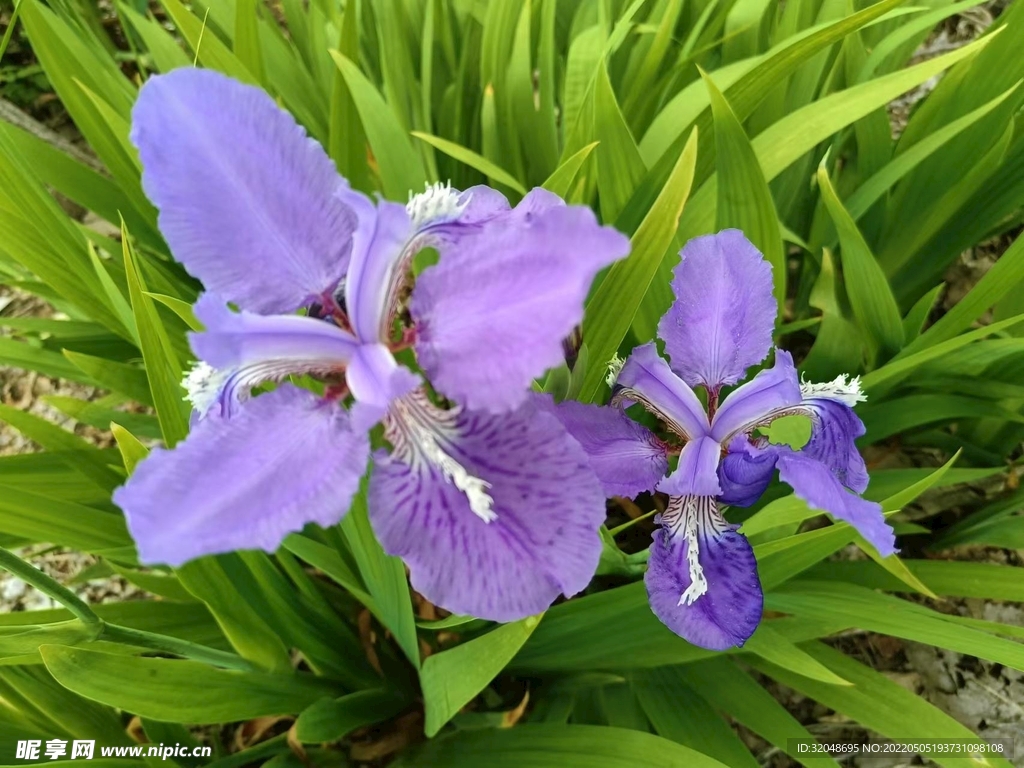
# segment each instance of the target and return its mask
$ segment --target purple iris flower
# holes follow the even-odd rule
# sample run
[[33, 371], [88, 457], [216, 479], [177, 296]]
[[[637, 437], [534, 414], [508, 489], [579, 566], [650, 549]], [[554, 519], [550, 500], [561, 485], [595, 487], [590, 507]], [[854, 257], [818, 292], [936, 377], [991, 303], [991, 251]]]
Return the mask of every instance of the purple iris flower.
[[[683, 442], [677, 469], [665, 477], [671, 447], [617, 409], [564, 402], [554, 410], [587, 451], [607, 493], [630, 496], [657, 488], [671, 497], [651, 547], [645, 580], [652, 611], [673, 631], [697, 646], [719, 650], [744, 644], [757, 627], [762, 613], [763, 597], [752, 548], [744, 536], [721, 516], [721, 505], [749, 506], [761, 496], [775, 472], [808, 504], [852, 525], [884, 556], [895, 552], [893, 531], [885, 522], [880, 505], [860, 498], [868, 483], [866, 468], [854, 442], [865, 430], [851, 406], [864, 399], [857, 381], [841, 377], [828, 384], [800, 384], [790, 353], [776, 348], [774, 367], [763, 370], [718, 403], [722, 388], [744, 379], [747, 370], [770, 354], [776, 310], [770, 265], [738, 229], [694, 239], [685, 246], [672, 285], [677, 300], [659, 323], [659, 334], [672, 365], [659, 356], [654, 342], [635, 349], [616, 376], [612, 405], [641, 404]], [[771, 444], [756, 432], [780, 417], [795, 414], [811, 418], [811, 440], [800, 450]], [[706, 411], [693, 388], [703, 388], [708, 396]]]
[[[414, 588], [447, 610], [505, 622], [544, 610], [560, 594], [572, 595], [585, 587], [597, 567], [605, 496], [584, 452], [529, 384], [562, 358], [561, 341], [579, 321], [588, 288], [596, 272], [630, 250], [624, 235], [598, 224], [592, 212], [537, 188], [511, 209], [503, 196], [482, 186], [461, 193], [438, 184], [403, 205], [369, 198], [351, 189], [319, 145], [263, 92], [207, 70], [181, 69], [148, 80], [133, 111], [132, 140], [139, 150], [145, 191], [159, 209], [159, 225], [174, 255], [207, 289], [194, 308], [206, 329], [189, 337], [199, 361], [184, 383], [195, 409], [191, 434], [172, 450], [155, 449], [116, 494], [144, 562], [176, 565], [202, 555], [247, 548], [276, 549], [285, 535], [311, 521], [326, 526], [338, 522], [347, 510], [371, 459], [370, 429], [380, 422], [390, 449], [375, 450], [367, 494], [370, 520], [385, 551], [405, 558]], [[410, 286], [412, 258], [424, 247], [435, 247], [440, 258]], [[402, 349], [414, 356], [433, 388], [395, 358]], [[323, 384], [322, 396], [285, 380], [298, 374]], [[452, 404], [438, 406], [433, 387]], [[254, 395], [254, 389], [272, 382], [272, 391]]]

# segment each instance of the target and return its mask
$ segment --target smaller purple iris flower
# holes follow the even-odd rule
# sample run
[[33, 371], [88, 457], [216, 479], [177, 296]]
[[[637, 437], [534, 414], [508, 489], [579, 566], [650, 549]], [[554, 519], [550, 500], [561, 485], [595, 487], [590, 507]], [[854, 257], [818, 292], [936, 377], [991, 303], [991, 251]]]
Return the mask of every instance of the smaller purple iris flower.
[[[587, 586], [600, 558], [599, 528], [605, 517], [604, 493], [584, 451], [530, 386], [533, 379], [563, 359], [561, 341], [580, 320], [586, 292], [597, 271], [630, 251], [626, 236], [598, 224], [592, 212], [537, 188], [511, 209], [503, 196], [483, 186], [460, 192], [438, 185], [402, 204], [372, 200], [350, 188], [321, 147], [261, 90], [202, 69], [180, 69], [147, 81], [133, 110], [132, 141], [139, 148], [145, 192], [159, 209], [159, 225], [175, 257], [206, 286], [194, 310], [206, 329], [189, 337], [200, 362], [184, 382], [195, 409], [191, 434], [171, 450], [155, 449], [116, 493], [143, 562], [177, 565], [198, 556], [248, 548], [276, 549], [286, 535], [310, 522], [331, 526], [345, 515], [371, 458], [369, 430], [380, 422], [391, 450], [375, 450], [367, 492], [369, 518], [385, 551], [405, 558], [413, 586], [429, 600], [451, 611], [505, 622], [542, 611], [560, 594], [573, 595]], [[412, 258], [426, 246], [438, 250], [439, 260], [420, 274], [410, 292]], [[452, 404], [439, 405], [420, 376], [395, 358], [412, 353], [430, 384]], [[285, 380], [298, 375], [321, 381], [322, 396]], [[270, 382], [278, 386], [262, 395], [253, 391]]]
[[[683, 443], [676, 470], [665, 477], [671, 447], [617, 409], [564, 402], [554, 410], [592, 458], [591, 463], [609, 495], [633, 496], [656, 488], [671, 497], [652, 542], [645, 580], [652, 611], [673, 631], [697, 646], [719, 650], [744, 644], [756, 628], [762, 615], [763, 597], [753, 551], [745, 537], [722, 517], [721, 505], [748, 506], [760, 498], [775, 472], [809, 505], [853, 525], [883, 556], [895, 552], [893, 532], [884, 519], [880, 505], [860, 498], [868, 483], [866, 468], [854, 442], [865, 430], [852, 407], [863, 398], [858, 381], [841, 377], [828, 384], [801, 384], [789, 353], [776, 348], [775, 363], [729, 393], [719, 405], [720, 390], [743, 379], [748, 368], [761, 362], [770, 353], [776, 310], [770, 265], [739, 230], [728, 230], [687, 243], [671, 283], [677, 299], [659, 323], [659, 334], [672, 365], [659, 356], [654, 342], [635, 349], [616, 375], [611, 405], [643, 404]], [[811, 440], [799, 450], [770, 443], [756, 432], [781, 417], [797, 413], [811, 418]], [[706, 411], [693, 388], [706, 390], [708, 406]]]

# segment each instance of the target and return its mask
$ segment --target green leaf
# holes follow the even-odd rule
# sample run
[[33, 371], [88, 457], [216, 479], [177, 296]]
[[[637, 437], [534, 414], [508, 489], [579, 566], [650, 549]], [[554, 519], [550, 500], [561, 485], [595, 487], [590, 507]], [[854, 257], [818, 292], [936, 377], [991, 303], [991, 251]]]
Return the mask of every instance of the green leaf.
[[[926, 700], [880, 674], [822, 643], [816, 642], [804, 645], [809, 654], [854, 684], [850, 687], [831, 686], [796, 675], [768, 663], [755, 660], [751, 662], [754, 667], [784, 684], [849, 717], [871, 730], [894, 739], [921, 738], [947, 739], [951, 738], [978, 739], [975, 734]], [[930, 758], [940, 765], [947, 765], [953, 768], [963, 764], [961, 757], [946, 758], [933, 754]], [[1009, 768], [1009, 762], [989, 756], [984, 764]]]
[[1018, 423], [1024, 422], [1024, 415], [975, 397], [946, 394], [914, 394], [863, 406], [861, 416], [869, 433], [863, 444], [877, 443], [896, 434], [908, 432], [917, 427], [934, 422], [950, 423], [961, 419], [995, 418]]
[[211, 30], [207, 29], [207, 18], [199, 19], [178, 0], [159, 0], [181, 35], [186, 41], [198, 60], [205, 66], [223, 73], [248, 84], [256, 84], [256, 79], [248, 68]]
[[769, 626], [762, 625], [743, 647], [743, 650], [749, 652], [778, 666], [806, 677], [832, 685], [851, 685], [851, 683], [833, 672], [809, 655], [795, 644], [782, 637]]
[[45, 184], [53, 187], [72, 200], [109, 221], [117, 223], [119, 210], [124, 212], [131, 224], [148, 233], [152, 225], [136, 212], [131, 201], [114, 180], [77, 161], [38, 137], [9, 124], [0, 124], [0, 132], [4, 133], [37, 178]]
[[7, 25], [2, 40], [0, 40], [0, 60], [6, 51], [13, 34], [16, 27], [22, 4], [25, 0], [15, 0], [13, 10], [8, 20]]
[[599, 143], [596, 150], [597, 166], [597, 182], [602, 220], [608, 224], [615, 221], [647, 171], [638, 149], [620, 109], [605, 66], [599, 65], [595, 75], [593, 87], [593, 108], [594, 136]]
[[987, 115], [1013, 94], [1018, 86], [1016, 85], [980, 107], [923, 138], [907, 150], [900, 153], [870, 178], [857, 187], [846, 200], [846, 207], [853, 219], [859, 219], [898, 181], [903, 178], [922, 162], [966, 129]]
[[464, 625], [472, 622], [481, 621], [471, 616], [464, 616], [453, 614], [445, 618], [433, 621], [417, 621], [417, 627], [424, 629], [435, 631], [442, 630]]
[[121, 484], [123, 479], [107, 462], [106, 455], [85, 440], [35, 415], [0, 403], [0, 418], [29, 438], [48, 450], [60, 453], [60, 457], [72, 468], [80, 472], [102, 488], [108, 491]]
[[541, 619], [543, 614], [500, 626], [486, 634], [438, 654], [427, 657], [420, 671], [420, 679], [424, 697], [426, 714], [425, 730], [428, 736], [434, 736], [465, 705], [478, 694], [503, 670], [531, 635]]
[[420, 156], [410, 142], [407, 134], [381, 95], [353, 62], [337, 51], [330, 52], [344, 79], [361, 121], [378, 166], [385, 196], [393, 200], [405, 201], [412, 190], [418, 192], [427, 177]]
[[810, 756], [798, 754], [789, 741], [814, 738], [765, 688], [740, 669], [737, 664], [728, 658], [717, 657], [677, 668], [680, 676], [715, 708], [725, 712], [731, 717], [809, 768], [835, 768], [838, 764], [828, 756]]
[[[935, 593], [945, 596], [1016, 602], [1024, 602], [1024, 583], [1015, 567], [1000, 564], [930, 560], [905, 560], [908, 569], [930, 587]], [[855, 583], [867, 588], [898, 592], [906, 592], [905, 585], [892, 576], [878, 569], [875, 564], [865, 561], [847, 561], [824, 564], [809, 570], [806, 575], [808, 579]], [[1017, 517], [1006, 520], [1021, 521]]]
[[1024, 238], [1018, 237], [964, 297], [959, 301], [923, 334], [908, 345], [903, 354], [907, 356], [953, 338], [962, 331], [970, 327], [972, 323], [1011, 291], [1017, 290], [1024, 278]]
[[198, 558], [176, 569], [175, 574], [185, 588], [198, 599], [204, 602], [216, 619], [224, 634], [241, 656], [271, 671], [285, 671], [291, 668], [290, 656], [286, 647], [280, 637], [270, 629], [263, 617], [246, 601], [240, 587], [231, 577], [225, 567], [235, 555]]
[[585, 146], [561, 163], [551, 175], [541, 186], [563, 198], [568, 197], [569, 192], [581, 169], [598, 143], [595, 141]]
[[[839, 21], [790, 40], [745, 72], [724, 92], [738, 119], [744, 120], [775, 86], [821, 50], [897, 7], [903, 0], [882, 0]], [[712, 118], [709, 108], [705, 108], [693, 122], [678, 121], [668, 117], [667, 122], [676, 124], [675, 136], [666, 143], [667, 149], [657, 153], [658, 159], [624, 212], [628, 220], [636, 221], [668, 173], [667, 165], [692, 123], [706, 137], [711, 136]], [[706, 138], [695, 174], [699, 183], [707, 178], [716, 159], [713, 149]], [[794, 134], [793, 139], [802, 143], [809, 138], [808, 126], [803, 126], [801, 130], [788, 129]], [[797, 154], [793, 160], [803, 155], [821, 139], [815, 139], [807, 148]], [[698, 232], [708, 232], [713, 223], [713, 209], [706, 227]], [[762, 167], [768, 180], [774, 177], [762, 160]], [[753, 143], [757, 152], [759, 145], [757, 140], [769, 132], [764, 130]], [[714, 202], [714, 190], [710, 190], [710, 201]], [[857, 116], [850, 116], [849, 121], [855, 120]], [[784, 122], [783, 118], [773, 128]], [[705, 146], [712, 151], [704, 152]]]
[[346, 589], [375, 615], [380, 616], [380, 611], [373, 597], [368, 593], [361, 579], [351, 569], [336, 549], [301, 534], [292, 534], [285, 538], [282, 547], [321, 571]]
[[[329, 153], [343, 175], [350, 180], [354, 188], [368, 193], [371, 189], [366, 159], [367, 151], [367, 142], [357, 110], [344, 76], [335, 68], [329, 106]], [[338, 49], [351, 61], [359, 63], [358, 6], [353, 4], [345, 7], [340, 25]]]
[[795, 450], [803, 448], [810, 440], [813, 424], [810, 418], [799, 414], [794, 414], [777, 418], [767, 427], [767, 435], [771, 444], [776, 445], [786, 445]]
[[97, 382], [67, 361], [61, 354], [26, 342], [0, 337], [0, 360], [5, 365], [35, 371], [52, 378], [68, 379], [92, 386]]
[[259, 21], [258, 8], [261, 4], [254, 0], [235, 0], [235, 21], [233, 46], [235, 54], [247, 71], [251, 73], [257, 82], [265, 83], [263, 55], [259, 37]]
[[[692, 662], [708, 658], [716, 653], [689, 644], [673, 633], [651, 613], [643, 582], [634, 583], [593, 594], [554, 606], [547, 611], [544, 620], [509, 666], [509, 671], [534, 673], [609, 670], [618, 671]], [[824, 622], [803, 617], [799, 620], [787, 618], [763, 622], [792, 642], [799, 642], [847, 627], [834, 619]]]
[[184, 392], [181, 386], [182, 368], [163, 324], [151, 299], [146, 292], [127, 230], [122, 222], [122, 243], [126, 274], [132, 306], [153, 400], [166, 445], [171, 448], [188, 433], [188, 419], [189, 409], [184, 399]]
[[729, 724], [719, 716], [698, 692], [689, 688], [679, 672], [679, 668], [667, 667], [634, 674], [630, 687], [657, 734], [736, 768], [758, 766], [757, 762]]
[[774, 292], [779, 308], [783, 307], [786, 295], [786, 264], [781, 232], [774, 202], [760, 165], [742, 125], [726, 99], [703, 70], [701, 74], [708, 90], [713, 117], [718, 176], [718, 197], [716, 229], [740, 228], [761, 252], [772, 268]]
[[892, 357], [902, 348], [904, 341], [903, 325], [897, 304], [884, 273], [850, 215], [843, 206], [832, 186], [826, 166], [827, 156], [818, 167], [817, 180], [822, 199], [838, 231], [841, 245], [841, 261], [844, 279], [851, 306], [858, 323], [884, 358]]
[[101, 358], [65, 350], [63, 354], [71, 363], [105, 388], [123, 394], [136, 401], [145, 405], [153, 406], [153, 397], [145, 370], [134, 366]]
[[890, 362], [881, 368], [866, 374], [862, 379], [862, 385], [871, 395], [871, 390], [906, 374], [919, 366], [948, 354], [974, 341], [1024, 322], [1024, 313], [983, 327], [930, 346], [918, 352], [906, 355]]
[[110, 406], [111, 401], [119, 403], [120, 399], [116, 396], [109, 396], [97, 401], [87, 401], [72, 397], [48, 395], [42, 399], [48, 404], [82, 424], [86, 424], [101, 430], [108, 430], [112, 421], [122, 421], [124, 425], [143, 437], [154, 440], [160, 439], [161, 434], [158, 421], [152, 416], [122, 411]]
[[193, 331], [202, 331], [203, 327], [196, 317], [192, 305], [181, 299], [158, 293], [146, 292], [147, 296], [159, 302], [171, 310]]
[[313, 597], [300, 586], [304, 575], [301, 570], [293, 572], [298, 584], [289, 581], [267, 553], [257, 550], [244, 550], [222, 559], [225, 569], [239, 595], [258, 611], [260, 616], [286, 646], [300, 651], [315, 672], [335, 678], [347, 687], [356, 688], [371, 686], [377, 679], [366, 659], [354, 630], [340, 618], [331, 606]]
[[353, 499], [350, 510], [341, 523], [341, 529], [347, 540], [362, 577], [377, 609], [377, 617], [392, 633], [408, 659], [414, 666], [419, 667], [419, 647], [417, 638], [410, 591], [404, 565], [401, 559], [386, 554], [375, 537], [369, 522], [366, 505], [365, 479], [362, 489]]
[[[325, 696], [337, 691], [336, 686], [330, 682], [300, 673], [275, 675], [266, 673], [227, 670], [192, 661], [133, 657], [54, 645], [44, 645], [40, 649], [46, 667], [60, 684], [86, 698], [155, 720], [196, 724], [213, 724], [295, 712], [304, 709]], [[127, 678], [133, 683], [124, 685]]]
[[920, 298], [908, 312], [903, 321], [904, 338], [911, 343], [920, 335], [929, 316], [936, 305], [939, 296], [945, 288], [944, 282], [925, 294]]
[[[919, 64], [863, 84], [830, 94], [788, 114], [757, 135], [751, 142], [766, 179], [770, 182], [796, 161], [839, 130], [960, 61], [975, 55], [987, 45], [990, 39], [984, 37], [963, 47]], [[711, 175], [693, 196], [687, 208], [682, 225], [685, 233], [696, 234], [713, 231], [717, 190], [717, 177]], [[758, 99], [761, 92], [751, 89], [755, 82], [763, 89], [768, 68], [758, 68], [725, 91], [736, 115], [741, 118], [747, 113], [741, 105]], [[798, 50], [814, 39], [819, 41], [850, 25], [859, 17], [864, 24], [864, 16], [875, 12], [889, 1], [885, 0], [806, 38], [780, 54], [780, 60], [787, 59]]]
[[393, 691], [382, 689], [371, 689], [350, 694], [334, 699], [322, 699], [301, 712], [295, 723], [295, 738], [302, 743], [320, 743], [341, 740], [353, 730], [386, 720], [394, 716], [409, 703]]
[[130, 476], [138, 463], [148, 456], [149, 450], [130, 432], [119, 424], [111, 422], [110, 428], [123, 458], [126, 471]]
[[96, 627], [90, 627], [77, 620], [44, 625], [9, 627], [0, 628], [0, 658], [8, 659], [14, 657], [34, 657], [39, 660], [39, 646], [46, 644], [54, 644], [75, 646], [88, 643], [95, 639], [98, 631]]
[[524, 196], [528, 190], [512, 175], [497, 165], [481, 155], [454, 142], [429, 134], [418, 131], [410, 131], [412, 135], [439, 149], [449, 156], [479, 171], [496, 182], [507, 186]]
[[942, 614], [906, 601], [854, 585], [831, 582], [791, 581], [765, 595], [766, 609], [795, 614], [810, 614], [844, 620], [849, 626], [937, 646], [1001, 663], [1016, 669], [1024, 669], [1024, 647], [1011, 641], [947, 621]]
[[175, 576], [155, 570], [142, 570], [134, 568], [130, 568], [112, 561], [105, 561], [112, 573], [116, 573], [150, 593], [170, 600], [186, 602], [196, 602], [195, 597], [184, 588]]
[[190, 66], [193, 60], [188, 57], [175, 37], [157, 21], [140, 14], [127, 3], [121, 3], [117, 7], [119, 17], [128, 20], [131, 26], [138, 34], [153, 60], [158, 71], [165, 73], [175, 68]]
[[655, 276], [667, 249], [671, 247], [682, 211], [690, 192], [696, 160], [697, 136], [693, 133], [679, 157], [674, 169], [658, 198], [631, 239], [632, 253], [612, 266], [588, 303], [583, 325], [583, 333], [589, 348], [590, 364], [578, 398], [584, 402], [594, 402], [606, 376], [605, 366], [611, 360], [628, 331], [641, 300]]
[[645, 768], [722, 768], [723, 764], [710, 757], [654, 735], [629, 729], [583, 725], [553, 724], [528, 724], [509, 729], [492, 729], [460, 731], [446, 737], [429, 741], [421, 748], [403, 756], [394, 764], [395, 768], [408, 768], [424, 766], [444, 766], [448, 768], [478, 768], [485, 765], [491, 768], [636, 768], [639, 755]]
[[5, 485], [0, 496], [0, 531], [36, 542], [47, 542], [95, 553], [113, 547], [130, 546], [132, 542], [121, 516], [70, 501], [54, 498], [29, 490]]

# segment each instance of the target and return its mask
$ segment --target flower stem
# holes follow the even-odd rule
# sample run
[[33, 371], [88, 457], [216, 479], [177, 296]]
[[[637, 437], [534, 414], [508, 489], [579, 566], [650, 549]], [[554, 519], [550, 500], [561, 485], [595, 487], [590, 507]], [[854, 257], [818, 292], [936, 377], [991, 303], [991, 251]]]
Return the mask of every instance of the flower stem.
[[190, 659], [229, 669], [245, 671], [259, 671], [259, 667], [241, 656], [177, 638], [160, 634], [112, 624], [104, 624], [99, 639], [133, 645]]
[[87, 604], [71, 591], [46, 574], [7, 550], [0, 547], [0, 567], [8, 571], [59, 603], [86, 626], [95, 631], [94, 638], [129, 644], [191, 659], [230, 669], [250, 671], [259, 670], [258, 666], [238, 655], [168, 636], [107, 623]]
[[83, 601], [79, 597], [45, 573], [15, 555], [6, 549], [0, 548], [0, 567], [10, 572], [35, 588], [58, 602], [76, 617], [88, 626], [98, 626], [103, 623], [99, 616]]
[[613, 536], [631, 527], [639, 522], [649, 518], [657, 513], [658, 509], [655, 509], [614, 528], [610, 529], [609, 533]]

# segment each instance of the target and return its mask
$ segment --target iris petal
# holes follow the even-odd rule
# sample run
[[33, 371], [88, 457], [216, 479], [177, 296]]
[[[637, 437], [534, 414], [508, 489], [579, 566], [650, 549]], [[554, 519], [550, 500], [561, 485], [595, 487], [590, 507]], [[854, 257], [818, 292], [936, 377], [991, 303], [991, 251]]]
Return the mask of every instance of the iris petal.
[[605, 496], [584, 452], [554, 417], [528, 402], [516, 411], [499, 415], [455, 410], [443, 412], [426, 403], [411, 403], [409, 396], [389, 414], [388, 433], [396, 449], [390, 454], [377, 452], [369, 486], [369, 511], [375, 532], [388, 553], [401, 556], [409, 567], [412, 585], [430, 601], [451, 611], [498, 621], [512, 621], [545, 610], [561, 594], [572, 595], [582, 590], [595, 572], [602, 548], [597, 531], [605, 516]]
[[396, 361], [390, 351], [383, 344], [364, 344], [356, 351], [346, 371], [346, 381], [356, 401], [357, 407], [353, 409], [353, 420], [357, 427], [368, 429], [383, 418], [386, 410], [394, 401], [421, 385], [419, 377]]
[[370, 451], [367, 433], [352, 431], [346, 411], [288, 383], [241, 406], [232, 418], [212, 416], [195, 423], [188, 437], [172, 450], [155, 448], [114, 496], [114, 502], [123, 509], [142, 563], [179, 565], [198, 556], [251, 548], [274, 551], [286, 535], [312, 521], [326, 527], [339, 521], [347, 511], [365, 468]]
[[863, 499], [845, 488], [825, 464], [810, 456], [780, 448], [777, 463], [781, 480], [791, 486], [797, 495], [812, 507], [826, 512], [838, 519], [850, 523], [883, 557], [896, 553], [894, 532], [885, 520], [881, 505]]
[[718, 468], [718, 478], [722, 489], [719, 498], [720, 503], [732, 506], [747, 507], [758, 501], [771, 482], [775, 470], [777, 451], [773, 446], [766, 446], [763, 450], [753, 446], [744, 435], [738, 435], [729, 444], [728, 453], [721, 461]]
[[658, 484], [658, 490], [673, 496], [695, 495], [700, 496], [717, 496], [721, 491], [718, 480], [717, 469], [721, 454], [721, 445], [710, 437], [704, 436], [686, 444], [681, 452], [677, 469], [668, 477]]
[[407, 247], [412, 234], [412, 225], [405, 206], [381, 200], [375, 206], [366, 198], [351, 203], [358, 216], [358, 226], [354, 235], [351, 263], [345, 282], [345, 297], [346, 309], [356, 335], [365, 342], [387, 341], [390, 330], [390, 322], [399, 287], [404, 278], [405, 261], [413, 256]]
[[618, 374], [615, 391], [615, 398], [638, 401], [663, 421], [677, 434], [689, 440], [694, 440], [708, 433], [710, 429], [706, 413], [696, 395], [685, 382], [676, 375], [659, 355], [654, 344], [650, 343], [635, 349]]
[[564, 359], [561, 341], [581, 321], [587, 290], [599, 270], [629, 252], [629, 241], [614, 229], [599, 226], [590, 208], [565, 205], [548, 193], [534, 190], [512, 211], [494, 216], [478, 226], [452, 228], [439, 243], [440, 261], [419, 275], [409, 306], [417, 329], [416, 350], [420, 364], [438, 390], [470, 409], [499, 412], [516, 408], [526, 399], [531, 380]]
[[812, 457], [825, 464], [843, 485], [858, 493], [863, 493], [869, 481], [865, 463], [856, 446], [855, 439], [866, 433], [863, 423], [850, 407], [839, 401], [823, 398], [811, 398], [803, 400], [803, 405], [811, 417], [812, 425], [810, 441], [800, 450], [802, 454]]
[[634, 497], [643, 492], [652, 490], [667, 471], [668, 463], [665, 448], [649, 430], [632, 420], [617, 408], [590, 405], [572, 401], [566, 401], [556, 405], [547, 397], [537, 396], [536, 401], [553, 413], [589, 456], [591, 466], [602, 483], [605, 493], [609, 496]]
[[715, 500], [709, 497], [673, 497], [661, 521], [663, 527], [654, 534], [645, 582], [652, 610], [668, 628], [694, 645], [713, 650], [723, 650], [742, 645], [753, 633], [762, 617], [763, 598], [753, 551], [745, 537], [720, 517]]
[[158, 224], [175, 257], [210, 290], [248, 311], [263, 313], [290, 312], [335, 289], [347, 269], [355, 216], [341, 198], [351, 192], [322, 148], [261, 89], [245, 85], [210, 70], [184, 68], [150, 78], [142, 88], [132, 114], [131, 140], [140, 151], [143, 189], [160, 211]]
[[210, 406], [217, 400], [230, 409], [234, 402], [247, 398], [252, 387], [268, 381], [279, 381], [292, 374], [340, 372], [360, 346], [351, 334], [327, 321], [296, 315], [260, 315], [244, 311], [236, 313], [229, 310], [221, 297], [206, 293], [195, 304], [195, 313], [207, 330], [189, 335], [192, 348], [214, 374], [209, 376], [191, 375], [186, 383], [190, 385], [190, 398], [203, 415], [207, 409], [200, 407], [200, 400]]
[[770, 350], [777, 307], [772, 291], [771, 267], [740, 230], [725, 230], [719, 233], [690, 240], [681, 252], [682, 260], [675, 270], [672, 285], [676, 300], [659, 324], [659, 336], [663, 341], [673, 369], [691, 386], [702, 385], [711, 390], [740, 381], [747, 369], [763, 360]]
[[761, 371], [752, 379], [730, 393], [725, 399], [713, 418], [711, 434], [717, 441], [727, 444], [737, 434], [748, 434], [751, 430], [785, 414], [799, 412], [792, 409], [801, 403], [800, 387], [791, 353], [777, 348], [774, 367]]

